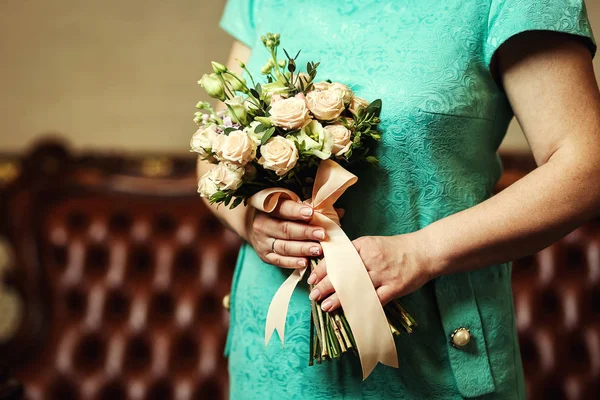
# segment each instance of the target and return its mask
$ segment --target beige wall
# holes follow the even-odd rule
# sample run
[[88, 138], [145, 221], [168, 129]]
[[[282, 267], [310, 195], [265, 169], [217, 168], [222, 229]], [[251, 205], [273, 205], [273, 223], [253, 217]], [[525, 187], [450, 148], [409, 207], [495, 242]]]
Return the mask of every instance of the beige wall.
[[[225, 60], [232, 40], [216, 26], [226, 0], [172, 0], [168, 1], [126, 0], [0, 0], [0, 118], [2, 125], [0, 132], [0, 152], [23, 150], [44, 132], [58, 132], [67, 137], [76, 148], [128, 149], [134, 151], [158, 151], [179, 152], [186, 151], [189, 138], [195, 128], [191, 119], [195, 102], [204, 98], [195, 83], [208, 68], [211, 59]], [[503, 146], [513, 149], [526, 149], [528, 145], [514, 123]], [[588, 0], [588, 8], [596, 31], [600, 37], [600, 0]], [[596, 61], [600, 72], [600, 56]]]

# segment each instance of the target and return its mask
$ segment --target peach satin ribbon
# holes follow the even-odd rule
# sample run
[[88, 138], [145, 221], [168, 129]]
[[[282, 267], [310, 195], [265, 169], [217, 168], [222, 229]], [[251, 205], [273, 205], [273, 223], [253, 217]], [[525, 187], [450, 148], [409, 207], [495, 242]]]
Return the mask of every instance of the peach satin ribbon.
[[[358, 178], [332, 160], [324, 160], [319, 166], [313, 188], [311, 205], [315, 211], [312, 223], [325, 229], [328, 238], [321, 242], [327, 266], [327, 273], [343, 307], [348, 322], [354, 336], [363, 371], [363, 379], [367, 378], [379, 362], [392, 367], [399, 367], [395, 344], [384, 311], [362, 260], [352, 243], [338, 224], [337, 214], [333, 206], [346, 189], [356, 183]], [[283, 344], [286, 318], [289, 304], [293, 291], [302, 278], [307, 268], [295, 270], [279, 288], [273, 298], [267, 314], [265, 338], [267, 345], [276, 329]], [[294, 192], [280, 188], [264, 189], [249, 199], [249, 204], [264, 212], [270, 213], [275, 209], [280, 200], [288, 199], [302, 201]]]

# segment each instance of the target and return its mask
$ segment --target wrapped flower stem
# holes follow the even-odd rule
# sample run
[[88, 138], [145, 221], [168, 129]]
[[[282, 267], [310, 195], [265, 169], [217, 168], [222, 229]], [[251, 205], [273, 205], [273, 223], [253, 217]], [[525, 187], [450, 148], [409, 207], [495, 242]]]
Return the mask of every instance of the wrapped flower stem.
[[[356, 355], [356, 346], [352, 332], [342, 309], [339, 309], [328, 313], [321, 310], [320, 302], [311, 300], [310, 343], [310, 354], [309, 365], [319, 364], [326, 359], [328, 361], [334, 358], [340, 358], [342, 354], [347, 353], [351, 348]], [[394, 300], [383, 307], [389, 323], [390, 330], [394, 336], [398, 336], [403, 331], [411, 333], [416, 325], [415, 320], [398, 300]], [[314, 270], [320, 259], [311, 259], [311, 270]], [[311, 291], [315, 285], [309, 285]]]

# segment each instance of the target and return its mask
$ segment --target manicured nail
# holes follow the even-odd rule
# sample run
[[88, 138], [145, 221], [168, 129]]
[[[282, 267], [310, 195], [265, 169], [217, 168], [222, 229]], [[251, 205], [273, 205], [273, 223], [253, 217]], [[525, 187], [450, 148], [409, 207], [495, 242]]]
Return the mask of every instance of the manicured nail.
[[300, 211], [301, 215], [305, 217], [311, 217], [313, 214], [313, 209], [309, 207], [304, 207], [300, 209]]
[[301, 267], [306, 267], [307, 265], [307, 264], [306, 260], [302, 259], [300, 260], [298, 260], [297, 265], [299, 265]]
[[309, 296], [310, 299], [313, 300], [317, 300], [319, 298], [320, 292], [319, 290], [315, 288], [315, 289], [312, 290]]
[[320, 248], [316, 246], [310, 248], [310, 253], [314, 255], [319, 255], [320, 253]]
[[309, 277], [307, 281], [308, 284], [314, 284], [316, 281], [317, 277], [315, 273], [312, 273]]
[[323, 311], [327, 312], [332, 306], [332, 302], [330, 300], [326, 300], [322, 302], [321, 307]]
[[325, 239], [325, 235], [324, 231], [319, 231], [321, 230], [314, 232], [314, 236], [318, 239]]

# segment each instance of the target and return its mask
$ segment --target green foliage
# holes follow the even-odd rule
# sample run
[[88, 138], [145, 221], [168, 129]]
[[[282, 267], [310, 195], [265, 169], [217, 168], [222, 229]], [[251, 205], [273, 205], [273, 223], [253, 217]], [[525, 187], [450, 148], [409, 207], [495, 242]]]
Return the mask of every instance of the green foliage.
[[271, 127], [266, 130], [261, 139], [261, 145], [264, 145], [272, 136], [275, 132], [275, 127]]

